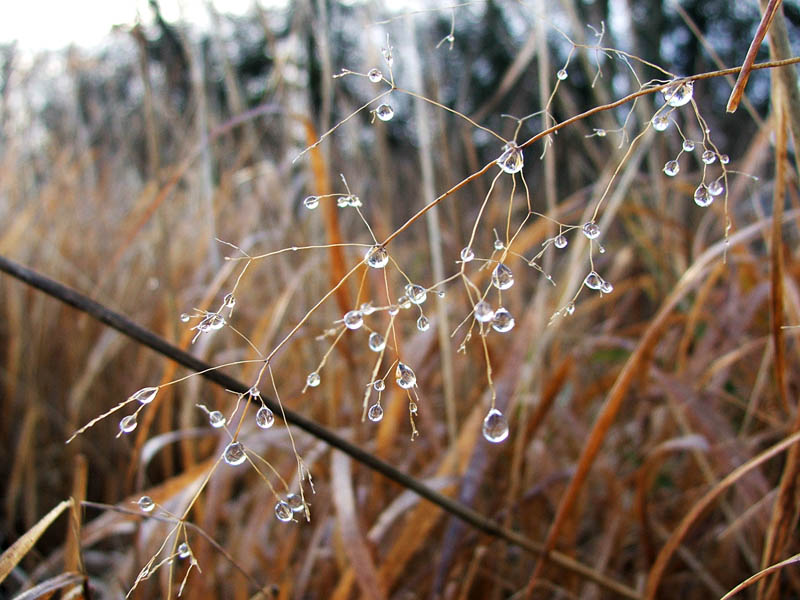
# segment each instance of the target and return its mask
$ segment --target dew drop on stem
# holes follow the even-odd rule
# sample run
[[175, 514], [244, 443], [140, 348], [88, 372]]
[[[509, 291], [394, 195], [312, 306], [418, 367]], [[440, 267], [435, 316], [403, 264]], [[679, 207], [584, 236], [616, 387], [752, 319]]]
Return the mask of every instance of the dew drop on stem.
[[509, 434], [509, 427], [508, 422], [504, 415], [498, 409], [492, 408], [483, 420], [482, 429], [483, 436], [486, 440], [493, 443], [499, 443], [505, 440]]
[[474, 253], [470, 247], [464, 247], [460, 253], [460, 257], [462, 261], [466, 263], [472, 261], [475, 257]]
[[498, 263], [492, 273], [492, 283], [498, 290], [506, 290], [513, 286], [514, 282], [513, 274], [510, 268], [506, 265], [502, 263]]
[[515, 327], [515, 321], [509, 311], [501, 307], [496, 310], [493, 317], [491, 325], [494, 330], [500, 333], [506, 333]]
[[396, 369], [395, 375], [398, 386], [404, 389], [408, 389], [413, 388], [416, 384], [416, 376], [412, 368], [401, 362], [399, 362]]
[[150, 496], [145, 495], [145, 496], [140, 497], [137, 503], [140, 509], [145, 512], [150, 512], [154, 510], [155, 506], [154, 502]]
[[523, 151], [519, 148], [515, 142], [511, 141], [511, 142], [506, 143], [500, 156], [496, 161], [496, 163], [505, 173], [512, 174], [516, 173], [522, 170], [524, 163]]
[[131, 396], [132, 399], [138, 401], [140, 404], [145, 405], [151, 403], [156, 396], [158, 389], [157, 387], [147, 387], [139, 390]]
[[377, 269], [381, 269], [385, 267], [389, 260], [389, 255], [386, 248], [380, 245], [375, 245], [369, 249], [365, 255], [365, 259], [368, 266]]
[[275, 420], [274, 414], [272, 410], [266, 406], [261, 406], [256, 413], [256, 423], [259, 428], [264, 429], [269, 429], [274, 424]]
[[371, 405], [368, 411], [367, 415], [370, 421], [374, 422], [378, 422], [382, 420], [384, 413], [383, 409], [380, 404], [375, 404]]
[[382, 73], [378, 68], [374, 68], [369, 71], [367, 75], [370, 82], [374, 83], [378, 83], [382, 81], [383, 77]]
[[129, 433], [135, 430], [138, 424], [136, 414], [131, 414], [133, 415], [128, 415], [122, 418], [119, 423], [119, 428], [121, 433]]
[[291, 508], [287, 502], [283, 501], [279, 501], [275, 506], [274, 510], [276, 518], [282, 522], [288, 522], [292, 520], [293, 516], [293, 512]]
[[237, 466], [243, 463], [246, 459], [246, 455], [244, 447], [241, 442], [236, 441], [230, 443], [225, 449], [223, 456], [226, 463], [232, 466]]
[[309, 387], [315, 387], [319, 386], [321, 382], [321, 378], [318, 372], [315, 371], [308, 374], [307, 378], [306, 383]]
[[481, 300], [475, 306], [473, 310], [475, 318], [480, 322], [486, 323], [491, 321], [494, 316], [494, 311], [489, 303], [485, 301]]
[[226, 424], [226, 420], [222, 412], [217, 410], [210, 412], [208, 416], [209, 420], [209, 424], [214, 428], [221, 428]]
[[371, 351], [376, 352], [381, 352], [385, 347], [385, 339], [380, 333], [376, 332], [372, 332], [369, 337], [368, 343]]
[[394, 115], [394, 109], [388, 104], [384, 103], [379, 105], [375, 111], [376, 116], [382, 121], [388, 121], [392, 119]]
[[299, 494], [289, 493], [286, 498], [286, 502], [292, 511], [294, 513], [298, 513], [303, 511], [305, 507], [302, 498]]
[[343, 320], [345, 325], [348, 329], [355, 330], [360, 328], [363, 324], [363, 317], [362, 313], [358, 310], [352, 310], [345, 314]]

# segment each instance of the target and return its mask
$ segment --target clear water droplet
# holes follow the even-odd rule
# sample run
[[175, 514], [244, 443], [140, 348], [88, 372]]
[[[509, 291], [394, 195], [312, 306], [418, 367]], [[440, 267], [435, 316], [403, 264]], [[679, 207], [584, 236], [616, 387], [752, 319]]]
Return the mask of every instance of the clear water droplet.
[[375, 404], [371, 405], [368, 411], [367, 415], [370, 421], [374, 422], [378, 422], [382, 420], [384, 413], [384, 411], [380, 404]]
[[410, 367], [403, 363], [399, 362], [396, 369], [395, 375], [398, 386], [404, 389], [409, 389], [414, 387], [416, 383], [416, 376], [414, 372]]
[[255, 386], [252, 386], [247, 392], [248, 395], [253, 399], [255, 399], [260, 398], [261, 394], [259, 389]]
[[493, 443], [499, 443], [505, 440], [509, 434], [509, 427], [508, 422], [504, 415], [499, 410], [492, 408], [483, 420], [482, 429], [483, 435], [486, 440]]
[[391, 316], [396, 316], [399, 312], [399, 307], [397, 304], [393, 304], [388, 307], [388, 314]]
[[231, 309], [235, 307], [236, 301], [234, 296], [233, 293], [227, 293], [223, 299], [223, 305], [227, 308]]
[[146, 387], [139, 390], [131, 396], [131, 399], [137, 401], [141, 404], [145, 405], [151, 403], [155, 397], [158, 391], [159, 387]]
[[363, 315], [367, 316], [375, 312], [375, 308], [372, 306], [371, 302], [365, 302], [360, 305], [359, 309]]
[[316, 387], [320, 385], [321, 379], [319, 373], [315, 371], [308, 374], [306, 382], [309, 387]]
[[600, 291], [605, 294], [609, 294], [613, 291], [614, 287], [611, 283], [607, 281], [603, 281], [602, 285], [601, 283]]
[[256, 413], [256, 423], [259, 428], [264, 429], [268, 429], [274, 425], [275, 419], [273, 411], [269, 408], [265, 406], [261, 406]]
[[291, 521], [293, 517], [293, 513], [292, 509], [288, 503], [284, 501], [279, 501], [275, 506], [274, 510], [276, 518], [282, 522], [287, 522]]
[[652, 125], [655, 130], [659, 132], [665, 131], [669, 126], [669, 118], [663, 114], [659, 114], [654, 116], [652, 120]]
[[724, 183], [719, 179], [713, 181], [708, 185], [708, 189], [709, 193], [713, 196], [718, 196], [724, 193], [725, 190]]
[[384, 349], [386, 345], [384, 337], [380, 333], [376, 332], [372, 332], [369, 337], [369, 342], [368, 340], [370, 350], [374, 352], [380, 352]]
[[368, 266], [377, 269], [381, 269], [385, 267], [389, 260], [389, 254], [385, 247], [381, 245], [375, 245], [368, 250], [365, 255], [365, 259]]
[[567, 237], [562, 234], [560, 234], [554, 238], [554, 246], [559, 249], [563, 249], [568, 245], [568, 241]]
[[422, 286], [415, 284], [407, 284], [405, 287], [405, 292], [409, 301], [416, 305], [421, 305], [426, 301], [427, 297], [427, 291]]
[[408, 298], [408, 297], [404, 295], [399, 298], [398, 299], [398, 305], [403, 309], [409, 309], [411, 306], [411, 302]]
[[730, 159], [728, 155], [727, 154], [723, 154], [719, 156], [720, 160], [720, 163], [724, 165], [727, 165], [730, 161]]
[[685, 139], [682, 144], [682, 147], [685, 152], [690, 152], [694, 151], [695, 147], [695, 143], [691, 140], [687, 139]]
[[412, 415], [416, 415], [418, 411], [418, 407], [415, 401], [410, 401], [408, 406], [409, 410], [409, 411]]
[[568, 77], [568, 73], [566, 69], [562, 68], [557, 73], [557, 78], [562, 81], [566, 80]]
[[393, 63], [393, 51], [392, 47], [387, 44], [387, 46], [381, 49], [381, 53], [384, 59], [390, 68], [392, 67]]
[[502, 307], [495, 310], [492, 322], [492, 328], [499, 333], [506, 333], [515, 327], [515, 321], [509, 311]]
[[348, 206], [349, 204], [349, 196], [341, 196], [337, 197], [337, 205], [339, 208], [343, 208]]
[[120, 420], [119, 424], [119, 428], [122, 433], [129, 433], [135, 430], [138, 424], [136, 415], [132, 414], [124, 417]]
[[418, 331], [423, 332], [427, 331], [430, 327], [430, 321], [426, 316], [422, 315], [417, 319], [416, 327], [417, 326]]
[[155, 506], [153, 499], [149, 496], [146, 495], [139, 498], [137, 502], [138, 506], [142, 511], [146, 512], [150, 512], [154, 510]]
[[303, 203], [306, 209], [311, 210], [316, 209], [319, 204], [319, 197], [314, 195], [310, 195], [304, 199]]
[[344, 324], [348, 329], [355, 330], [359, 329], [363, 324], [363, 317], [362, 313], [358, 310], [352, 310], [345, 314], [343, 320]]
[[466, 263], [472, 261], [475, 257], [474, 253], [470, 247], [464, 247], [460, 253], [460, 257], [462, 261]]
[[597, 137], [602, 137], [600, 138], [606, 137], [607, 133], [605, 129], [601, 128], [595, 128], [594, 131]]
[[190, 321], [191, 316], [187, 313], [181, 313], [180, 317], [180, 321], [185, 323]]
[[601, 232], [598, 225], [592, 221], [591, 221], [584, 224], [582, 228], [582, 232], [588, 239], [593, 240], [599, 237]]
[[496, 160], [496, 164], [506, 173], [513, 174], [521, 171], [524, 165], [524, 159], [522, 150], [517, 146], [515, 142], [511, 141], [511, 142], [506, 143], [500, 157]]
[[374, 68], [369, 71], [367, 75], [370, 82], [374, 83], [378, 83], [382, 81], [383, 77], [382, 73], [378, 68]]
[[494, 311], [489, 303], [485, 301], [481, 300], [475, 306], [473, 311], [475, 317], [478, 321], [483, 323], [490, 322], [494, 316]]
[[603, 280], [595, 271], [591, 271], [585, 278], [584, 283], [585, 286], [591, 289], [597, 290], [601, 289], [602, 283], [603, 285]]
[[294, 514], [304, 511], [305, 506], [301, 496], [298, 494], [289, 493], [286, 498], [286, 502]]
[[598, 243], [598, 250], [600, 254], [604, 254], [606, 251], [605, 247], [602, 244]]
[[388, 121], [392, 119], [394, 115], [394, 109], [389, 105], [383, 102], [375, 111], [376, 116], [382, 121]]
[[716, 155], [713, 151], [709, 150], [705, 150], [701, 155], [701, 159], [704, 164], [709, 165], [714, 163], [716, 159]]
[[222, 412], [217, 410], [210, 412], [208, 416], [209, 420], [209, 424], [214, 428], [221, 428], [226, 424], [226, 420]]
[[345, 197], [346, 206], [355, 207], [357, 208], [362, 206], [362, 203], [360, 199], [357, 195], [352, 195], [352, 194]]
[[504, 244], [501, 240], [497, 239], [494, 242], [494, 249], [497, 251], [501, 251], [505, 248]]
[[665, 101], [672, 107], [678, 107], [686, 105], [692, 100], [693, 92], [693, 81], [688, 81], [686, 82], [679, 82], [665, 88], [662, 91]]
[[236, 466], [242, 464], [246, 459], [246, 455], [244, 447], [242, 443], [236, 441], [229, 443], [224, 452], [223, 457], [226, 463], [232, 466]]
[[679, 172], [680, 168], [679, 164], [677, 160], [671, 160], [666, 162], [664, 166], [663, 171], [666, 175], [671, 177], [676, 175]]
[[573, 314], [575, 310], [575, 306], [574, 302], [570, 302], [566, 305], [565, 310], [568, 315], [572, 315]]
[[178, 556], [183, 559], [189, 557], [191, 553], [190, 547], [186, 542], [182, 542], [177, 549]]
[[498, 290], [506, 290], [513, 286], [514, 282], [513, 273], [509, 267], [502, 263], [498, 263], [492, 273], [492, 283]]
[[706, 185], [701, 183], [696, 189], [694, 193], [694, 200], [697, 205], [701, 207], [706, 207], [710, 205], [713, 201], [714, 197], [710, 194], [708, 189]]
[[383, 379], [377, 379], [373, 384], [373, 388], [377, 391], [382, 392], [385, 388], [385, 383]]

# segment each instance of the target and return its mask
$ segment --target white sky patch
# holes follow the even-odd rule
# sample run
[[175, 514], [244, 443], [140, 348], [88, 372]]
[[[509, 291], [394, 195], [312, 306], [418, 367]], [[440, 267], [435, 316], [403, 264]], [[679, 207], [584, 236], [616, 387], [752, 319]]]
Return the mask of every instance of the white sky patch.
[[[73, 44], [84, 47], [95, 47], [108, 35], [114, 25], [133, 26], [139, 17], [144, 23], [151, 23], [153, 14], [146, 0], [22, 0], [5, 9], [0, 20], [0, 43], [7, 43], [15, 40], [24, 51], [53, 50], [60, 49]], [[206, 28], [210, 21], [205, 2], [201, 0], [161, 0], [159, 4], [165, 19], [169, 22], [175, 22], [183, 15], [192, 24], [202, 29]], [[253, 7], [253, 0], [217, 0], [214, 4], [219, 13], [243, 14]], [[262, 0], [261, 4], [266, 8], [286, 5], [288, 0]]]

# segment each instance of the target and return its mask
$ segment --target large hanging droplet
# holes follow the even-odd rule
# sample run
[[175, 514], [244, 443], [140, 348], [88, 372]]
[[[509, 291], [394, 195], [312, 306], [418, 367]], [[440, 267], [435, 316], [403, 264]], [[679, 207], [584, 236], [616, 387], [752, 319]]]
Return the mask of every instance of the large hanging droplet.
[[512, 141], [505, 144], [501, 156], [496, 160], [496, 164], [506, 173], [513, 174], [521, 171], [524, 165], [524, 159], [522, 150], [517, 146], [515, 142]]
[[663, 171], [666, 175], [671, 177], [676, 175], [679, 172], [680, 168], [679, 164], [677, 160], [671, 160], [666, 162], [664, 166]]
[[235, 442], [231, 442], [226, 448], [223, 455], [225, 462], [230, 465], [235, 466], [242, 464], [246, 459], [246, 455], [244, 445], [237, 441]]
[[416, 383], [416, 376], [414, 372], [410, 367], [403, 363], [399, 362], [396, 369], [395, 375], [398, 386], [404, 389], [409, 389], [414, 387]]
[[710, 194], [708, 189], [706, 185], [701, 183], [696, 189], [694, 193], [694, 200], [697, 205], [701, 207], [706, 207], [710, 205], [713, 201], [714, 197]]
[[557, 77], [560, 81], [564, 81], [568, 78], [568, 74], [567, 70], [562, 68], [556, 73]]
[[367, 75], [370, 82], [374, 83], [378, 83], [382, 81], [383, 77], [382, 73], [378, 68], [374, 68], [369, 71]]
[[236, 301], [234, 296], [233, 293], [227, 293], [223, 299], [223, 305], [227, 308], [231, 309], [235, 307]]
[[613, 290], [614, 289], [613, 285], [609, 282], [604, 280], [601, 285], [600, 290], [602, 293], [606, 294], [610, 294]]
[[303, 203], [305, 207], [310, 210], [316, 209], [319, 204], [319, 197], [314, 195], [310, 195], [304, 199]]
[[287, 495], [286, 502], [294, 513], [302, 512], [305, 507], [301, 495], [291, 493]]
[[132, 399], [137, 401], [141, 404], [148, 404], [152, 402], [156, 395], [158, 391], [159, 387], [147, 387], [138, 391], [131, 396]]
[[292, 520], [293, 512], [289, 504], [283, 501], [279, 501], [275, 506], [274, 511], [277, 519], [282, 522], [288, 522]]
[[365, 259], [368, 265], [373, 268], [380, 269], [384, 268], [387, 264], [389, 260], [389, 254], [385, 247], [381, 245], [375, 245], [369, 249], [365, 255]]
[[489, 303], [482, 300], [475, 304], [474, 310], [474, 314], [477, 321], [485, 323], [491, 321], [494, 316], [494, 311]]
[[256, 423], [258, 427], [262, 429], [266, 429], [270, 428], [274, 424], [275, 420], [274, 414], [272, 410], [265, 406], [261, 406], [256, 413]]
[[120, 420], [119, 424], [119, 428], [122, 433], [129, 433], [135, 430], [138, 424], [136, 415], [132, 414], [124, 417]]
[[598, 238], [601, 232], [601, 231], [598, 225], [592, 221], [591, 221], [584, 224], [582, 228], [582, 232], [588, 239], [592, 240]]
[[504, 415], [498, 410], [493, 408], [487, 414], [483, 421], [482, 430], [483, 435], [486, 440], [493, 443], [499, 443], [503, 441], [508, 437], [509, 431], [509, 427], [508, 422]]
[[591, 289], [598, 290], [600, 289], [603, 283], [603, 280], [596, 272], [592, 271], [585, 278], [584, 282], [585, 286]]
[[140, 509], [145, 512], [150, 512], [154, 510], [155, 506], [154, 502], [150, 496], [145, 495], [145, 496], [140, 497], [137, 503]]
[[492, 273], [492, 283], [498, 290], [506, 290], [513, 286], [514, 282], [513, 273], [509, 267], [502, 263], [498, 263]]
[[370, 421], [374, 422], [378, 422], [382, 420], [384, 413], [384, 411], [380, 404], [375, 404], [371, 405], [368, 411], [367, 415]]
[[189, 314], [187, 313], [182, 313], [180, 316], [180, 318], [181, 322], [185, 323], [189, 322], [191, 318]]
[[375, 390], [380, 392], [384, 390], [385, 388], [385, 383], [383, 379], [379, 379], [375, 381], [374, 380], [373, 387]]
[[388, 121], [392, 119], [394, 115], [394, 109], [388, 104], [384, 103], [377, 107], [375, 111], [376, 116], [382, 121]]
[[345, 325], [348, 329], [355, 330], [360, 328], [363, 324], [363, 317], [362, 313], [358, 310], [352, 310], [345, 314], [343, 320]]
[[422, 315], [417, 319], [417, 329], [421, 332], [427, 331], [430, 327], [430, 321], [426, 316]]
[[462, 261], [466, 263], [474, 260], [475, 256], [473, 250], [469, 247], [464, 247], [460, 253], [460, 257]]
[[182, 542], [178, 547], [177, 551], [179, 558], [183, 559], [189, 557], [191, 553], [190, 547], [186, 542]]
[[708, 189], [709, 193], [713, 196], [718, 196], [722, 194], [725, 190], [724, 184], [721, 179], [717, 179], [708, 184]]
[[685, 139], [682, 144], [682, 147], [685, 152], [690, 152], [694, 151], [695, 147], [695, 143], [691, 140], [687, 139]]
[[308, 374], [306, 382], [309, 387], [316, 387], [320, 385], [321, 379], [320, 374], [316, 371]]
[[422, 286], [415, 284], [407, 284], [405, 287], [405, 292], [408, 300], [412, 303], [417, 305], [421, 305], [425, 302], [427, 298], [427, 294], [426, 290]]
[[515, 321], [509, 311], [501, 307], [495, 311], [492, 321], [492, 328], [499, 333], [504, 333], [510, 331], [515, 325]]
[[672, 107], [678, 107], [686, 105], [692, 100], [693, 94], [693, 81], [682, 82], [676, 83], [665, 88], [662, 91], [665, 101]]
[[209, 424], [214, 428], [221, 428], [226, 424], [226, 420], [222, 412], [216, 410], [209, 413]]
[[383, 336], [377, 332], [372, 332], [369, 337], [369, 348], [374, 352], [381, 352], [385, 347], [385, 340]]
[[652, 125], [655, 130], [659, 132], [663, 132], [668, 128], [669, 124], [669, 118], [663, 114], [659, 114], [654, 116], [652, 120]]
[[568, 239], [562, 234], [560, 234], [554, 238], [554, 246], [559, 249], [565, 248], [568, 244]]
[[716, 155], [713, 151], [709, 150], [705, 150], [701, 155], [701, 159], [704, 164], [709, 165], [714, 163], [716, 159]]

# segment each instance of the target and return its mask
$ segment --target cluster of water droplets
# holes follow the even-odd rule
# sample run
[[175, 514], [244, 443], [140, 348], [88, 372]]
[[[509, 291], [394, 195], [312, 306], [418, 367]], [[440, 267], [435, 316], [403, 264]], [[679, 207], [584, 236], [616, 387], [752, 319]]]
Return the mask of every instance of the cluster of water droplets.
[[612, 284], [602, 278], [599, 274], [592, 270], [584, 279], [584, 284], [587, 288], [600, 291], [601, 293], [610, 294], [614, 289]]

